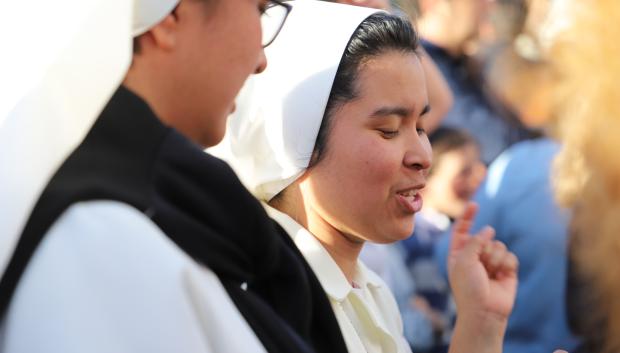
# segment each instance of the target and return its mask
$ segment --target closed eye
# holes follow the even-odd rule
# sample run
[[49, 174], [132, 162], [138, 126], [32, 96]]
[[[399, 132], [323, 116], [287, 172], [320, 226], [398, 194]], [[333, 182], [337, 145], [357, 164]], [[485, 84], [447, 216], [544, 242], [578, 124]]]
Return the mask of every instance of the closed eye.
[[383, 137], [387, 139], [391, 139], [397, 136], [398, 136], [399, 132], [398, 130], [392, 130], [378, 129], [378, 130], [382, 136]]

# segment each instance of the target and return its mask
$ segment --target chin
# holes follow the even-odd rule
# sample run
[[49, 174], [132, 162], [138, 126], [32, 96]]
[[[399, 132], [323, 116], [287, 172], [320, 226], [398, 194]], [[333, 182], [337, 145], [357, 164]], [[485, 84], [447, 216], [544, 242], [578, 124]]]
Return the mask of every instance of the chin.
[[200, 143], [204, 148], [207, 148], [215, 146], [221, 142], [224, 138], [226, 130], [226, 124], [224, 123], [219, 128], [214, 126], [202, 136]]
[[392, 242], [395, 242], [404, 240], [410, 237], [413, 233], [414, 228], [414, 224], [413, 222], [409, 222], [406, 224], [402, 224], [391, 233], [390, 238], [393, 238]]

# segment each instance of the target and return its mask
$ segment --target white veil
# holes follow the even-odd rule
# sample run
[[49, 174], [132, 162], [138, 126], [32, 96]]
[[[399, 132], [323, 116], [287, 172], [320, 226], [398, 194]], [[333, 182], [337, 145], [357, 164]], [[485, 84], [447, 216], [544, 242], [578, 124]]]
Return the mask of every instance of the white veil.
[[84, 137], [107, 102], [121, 82], [130, 64], [132, 53], [131, 45], [133, 34], [140, 34], [161, 20], [180, 0], [35, 0], [31, 1], [7, 1], [0, 4], [0, 42], [4, 44], [0, 62], [0, 154], [0, 275], [4, 271], [27, 219], [40, 194], [55, 171]]

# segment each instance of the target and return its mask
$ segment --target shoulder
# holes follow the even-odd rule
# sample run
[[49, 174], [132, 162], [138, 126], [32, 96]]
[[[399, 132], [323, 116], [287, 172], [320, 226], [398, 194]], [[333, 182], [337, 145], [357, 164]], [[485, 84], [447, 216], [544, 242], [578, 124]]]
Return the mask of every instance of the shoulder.
[[552, 161], [554, 157], [559, 150], [559, 145], [550, 139], [542, 138], [543, 139], [529, 140], [520, 142], [512, 146], [505, 151], [490, 165], [485, 183], [481, 189], [491, 198], [499, 193], [508, 195], [519, 196], [526, 190], [530, 189], [532, 185], [548, 180]]
[[[122, 267], [129, 271], [134, 271], [135, 275], [183, 266], [191, 262], [190, 258], [168, 238], [158, 226], [144, 214], [133, 207], [122, 202], [105, 200], [76, 203], [65, 211], [52, 226], [41, 243], [32, 260], [35, 265], [39, 261], [52, 261], [55, 266], [67, 265], [69, 262], [80, 263], [84, 270], [96, 273], [103, 273], [116, 270]], [[161, 281], [166, 279], [167, 272], [160, 272], [158, 276]]]
[[[128, 205], [112, 201], [94, 201], [75, 204], [60, 217], [46, 235], [30, 262], [17, 288], [4, 322], [4, 345], [9, 351], [90, 352], [127, 352], [136, 351], [167, 352], [172, 351], [209, 352], [205, 344], [213, 338], [212, 329], [201, 326], [202, 316], [223, 312], [224, 308], [232, 321], [239, 322], [244, 332], [248, 330], [214, 273], [195, 262], [175, 245], [148, 217]], [[203, 297], [213, 301], [216, 308], [204, 307]]]

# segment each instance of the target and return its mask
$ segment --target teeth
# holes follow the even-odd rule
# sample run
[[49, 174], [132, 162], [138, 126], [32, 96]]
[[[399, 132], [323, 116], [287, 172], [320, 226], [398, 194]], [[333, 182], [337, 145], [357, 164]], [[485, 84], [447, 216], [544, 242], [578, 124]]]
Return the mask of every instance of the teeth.
[[400, 194], [406, 197], [413, 197], [418, 193], [414, 190], [409, 190], [405, 192], [401, 192]]

